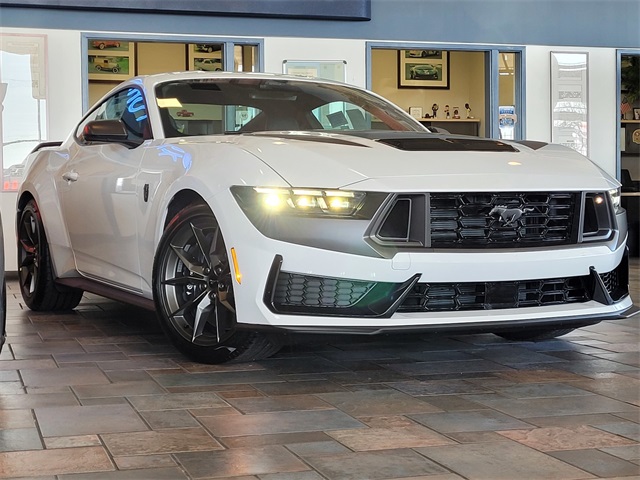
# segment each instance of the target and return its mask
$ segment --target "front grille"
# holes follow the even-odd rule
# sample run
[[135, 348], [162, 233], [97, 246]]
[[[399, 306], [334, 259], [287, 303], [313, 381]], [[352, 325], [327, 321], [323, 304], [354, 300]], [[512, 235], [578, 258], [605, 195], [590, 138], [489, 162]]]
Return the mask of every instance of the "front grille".
[[525, 246], [529, 247], [538, 246], [560, 245], [576, 243], [578, 236], [577, 214], [580, 195], [572, 193], [526, 193], [435, 193], [430, 195], [429, 215], [430, 221], [430, 246], [438, 248], [468, 248]]
[[433, 283], [417, 283], [397, 311], [404, 312], [459, 311], [466, 310], [486, 310], [528, 307], [584, 302], [590, 300], [589, 287], [589, 276], [577, 277], [508, 282]]
[[[576, 244], [579, 240], [581, 193], [557, 192], [551, 193], [526, 192], [522, 193], [455, 193], [399, 194], [380, 215], [379, 223], [374, 223], [372, 238], [379, 244], [401, 247], [464, 248], [501, 248], [538, 247]], [[591, 221], [584, 224], [584, 241], [609, 239], [612, 229], [606, 203], [590, 201], [591, 208], [595, 212]], [[586, 199], [595, 198], [601, 194], [592, 194]]]

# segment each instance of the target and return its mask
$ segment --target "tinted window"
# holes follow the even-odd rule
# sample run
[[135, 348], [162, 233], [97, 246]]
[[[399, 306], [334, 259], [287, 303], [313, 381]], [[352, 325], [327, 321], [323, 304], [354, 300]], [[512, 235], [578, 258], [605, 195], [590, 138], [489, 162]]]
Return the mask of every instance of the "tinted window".
[[211, 79], [174, 81], [161, 84], [156, 87], [156, 98], [166, 137], [223, 133], [295, 130], [334, 131], [362, 131], [376, 129], [404, 131], [426, 131], [423, 127], [406, 114], [381, 98], [364, 91], [344, 85], [280, 79], [243, 79]]

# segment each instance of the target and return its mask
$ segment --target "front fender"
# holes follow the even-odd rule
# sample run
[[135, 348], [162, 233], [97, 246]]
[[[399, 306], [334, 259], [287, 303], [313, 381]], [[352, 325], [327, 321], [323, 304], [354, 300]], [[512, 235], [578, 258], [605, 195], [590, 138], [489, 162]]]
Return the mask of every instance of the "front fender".
[[219, 142], [201, 142], [167, 141], [146, 151], [144, 156], [138, 184], [142, 192], [146, 188], [149, 192], [146, 201], [143, 194], [139, 195], [140, 221], [140, 248], [143, 289], [147, 294], [151, 295], [153, 259], [162, 235], [172, 203], [182, 195], [199, 198], [210, 207], [215, 215], [220, 207], [214, 198], [234, 185], [261, 185], [284, 186], [288, 185], [279, 175], [257, 157], [234, 144]]

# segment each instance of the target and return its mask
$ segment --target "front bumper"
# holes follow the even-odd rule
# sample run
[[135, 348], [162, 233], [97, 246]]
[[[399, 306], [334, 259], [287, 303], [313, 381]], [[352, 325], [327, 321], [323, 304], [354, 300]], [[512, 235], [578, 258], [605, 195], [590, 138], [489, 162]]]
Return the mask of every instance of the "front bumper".
[[[404, 263], [397, 259], [373, 259], [289, 245], [280, 245], [280, 251], [288, 252], [274, 258], [260, 248], [252, 255], [241, 255], [240, 262], [253, 265], [252, 271], [235, 290], [239, 323], [251, 328], [262, 326], [302, 332], [335, 333], [379, 333], [391, 331], [461, 330], [470, 331], [487, 331], [526, 326], [577, 327], [602, 321], [626, 318], [638, 311], [628, 293], [628, 268], [624, 246], [613, 252], [605, 245], [543, 252], [538, 251], [416, 254]], [[453, 301], [445, 295], [444, 308], [408, 310], [402, 305], [423, 302], [410, 296], [425, 283], [490, 285], [487, 305], [469, 305], [464, 302], [468, 295], [457, 301], [460, 308], [446, 308]], [[323, 279], [328, 279], [329, 292], [314, 293], [310, 298], [284, 302], [278, 284], [285, 274], [294, 283], [302, 278], [310, 289], [324, 289]], [[536, 290], [534, 305], [509, 305], [515, 292], [529, 301], [530, 283], [535, 280], [543, 285]], [[571, 288], [547, 292], [545, 278], [554, 289], [558, 278], [569, 279], [558, 282]], [[238, 248], [239, 253], [249, 254], [248, 250]], [[574, 289], [576, 281], [581, 287]]]
[[[238, 327], [251, 329], [270, 328], [303, 332], [332, 333], [380, 333], [390, 331], [424, 331], [431, 330], [496, 331], [528, 326], [563, 328], [597, 323], [603, 320], [626, 318], [637, 311], [628, 293], [628, 277], [625, 242], [626, 228], [621, 228], [609, 242], [539, 248], [518, 248], [458, 250], [436, 248], [399, 250], [393, 255], [376, 257], [355, 252], [274, 239], [259, 233], [232, 202], [218, 216], [229, 248], [235, 247], [243, 282], [234, 286]], [[481, 308], [407, 310], [402, 304], [423, 284], [460, 284], [465, 288], [471, 282], [488, 288], [489, 302]], [[324, 292], [307, 304], [302, 300], [287, 303], [281, 300], [279, 278], [287, 274], [294, 283], [302, 280], [313, 288], [324, 288], [323, 281], [327, 279], [330, 289], [349, 288], [347, 303], [331, 292], [327, 305], [321, 305]], [[530, 304], [509, 305], [510, 300], [520, 288], [542, 291]], [[559, 279], [570, 286], [547, 294], [548, 285], [557, 285]], [[618, 276], [611, 289], [606, 287], [609, 280], [601, 276], [612, 272]], [[576, 301], [555, 301], [555, 295], [581, 297]], [[340, 238], [342, 229], [332, 228], [333, 237]], [[542, 282], [539, 287], [532, 288], [530, 282]], [[345, 229], [354, 222], [346, 220]], [[467, 306], [464, 295], [460, 305]], [[578, 277], [578, 288], [573, 282]]]
[[[464, 330], [469, 332], [509, 330], [515, 328], [543, 328], [547, 326], [555, 328], [579, 327], [603, 321], [628, 318], [640, 312], [639, 308], [630, 303], [628, 288], [628, 257], [626, 253], [616, 268], [609, 272], [599, 273], [592, 266], [588, 275], [576, 277], [498, 282], [474, 282], [446, 284], [419, 283], [420, 273], [401, 283], [388, 283], [299, 275], [281, 271], [283, 258], [277, 254], [270, 269], [263, 300], [268, 309], [275, 315], [315, 317], [340, 317], [343, 322], [348, 318], [357, 319], [360, 325], [290, 325], [280, 327], [301, 332], [367, 334], [404, 331], [447, 331]], [[429, 321], [422, 325], [411, 324], [418, 315]], [[376, 325], [383, 319], [392, 319], [394, 324]]]

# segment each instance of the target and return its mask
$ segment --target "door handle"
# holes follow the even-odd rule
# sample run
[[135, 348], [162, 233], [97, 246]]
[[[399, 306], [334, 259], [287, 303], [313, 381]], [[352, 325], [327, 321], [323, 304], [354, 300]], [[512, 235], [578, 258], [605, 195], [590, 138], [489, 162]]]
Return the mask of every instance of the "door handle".
[[77, 172], [71, 171], [72, 172], [67, 172], [62, 175], [62, 178], [69, 183], [77, 181], [79, 176]]

